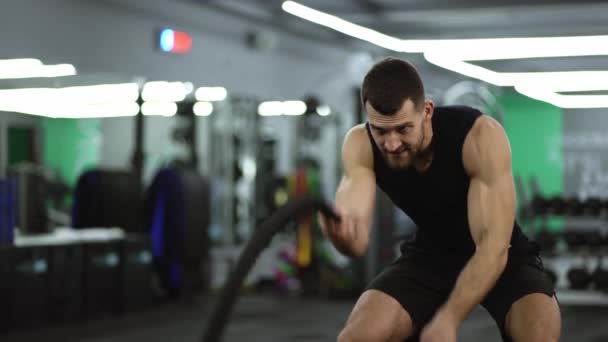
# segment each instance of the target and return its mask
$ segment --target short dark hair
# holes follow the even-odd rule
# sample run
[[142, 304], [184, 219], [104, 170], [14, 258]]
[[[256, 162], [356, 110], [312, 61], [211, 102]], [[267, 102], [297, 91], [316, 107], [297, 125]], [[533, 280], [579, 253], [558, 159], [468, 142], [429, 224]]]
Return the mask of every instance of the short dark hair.
[[410, 99], [414, 104], [416, 108], [421, 108], [425, 100], [424, 87], [420, 76], [414, 65], [407, 61], [392, 57], [387, 57], [374, 65], [367, 73], [363, 81], [361, 92], [361, 97], [363, 105], [368, 101], [375, 110], [384, 115], [393, 115], [397, 113], [407, 99]]

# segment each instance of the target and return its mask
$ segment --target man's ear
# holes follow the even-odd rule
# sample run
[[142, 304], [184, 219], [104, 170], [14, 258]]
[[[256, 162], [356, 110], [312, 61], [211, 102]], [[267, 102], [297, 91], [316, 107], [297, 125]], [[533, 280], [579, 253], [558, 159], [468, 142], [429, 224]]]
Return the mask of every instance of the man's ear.
[[431, 100], [426, 100], [424, 104], [424, 113], [425, 119], [431, 119], [434, 111], [434, 102]]

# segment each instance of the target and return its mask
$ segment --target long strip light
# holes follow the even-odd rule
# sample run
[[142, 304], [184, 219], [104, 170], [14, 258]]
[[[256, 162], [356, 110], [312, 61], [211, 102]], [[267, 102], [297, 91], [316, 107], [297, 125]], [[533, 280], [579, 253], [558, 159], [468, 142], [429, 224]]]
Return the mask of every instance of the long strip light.
[[141, 111], [143, 115], [148, 116], [163, 116], [170, 117], [175, 116], [178, 110], [178, 105], [174, 102], [144, 102], [141, 106]]
[[585, 56], [602, 55], [608, 55], [608, 35], [563, 37], [504, 38], [480, 39], [409, 40], [399, 39], [320, 11], [316, 10], [293, 1], [284, 1], [281, 8], [286, 12], [306, 20], [332, 29], [358, 39], [364, 40], [393, 51], [411, 53], [438, 52], [447, 53], [454, 58], [467, 61], [474, 61], [525, 58]]
[[97, 104], [80, 104], [76, 103], [70, 104], [59, 102], [46, 101], [38, 102], [37, 101], [28, 103], [0, 104], [0, 111], [16, 112], [26, 114], [54, 118], [71, 118], [75, 119], [94, 118], [101, 118], [135, 116], [139, 111], [139, 105], [134, 102], [101, 103]]
[[316, 10], [293, 1], [284, 1], [281, 8], [288, 13], [301, 18], [332, 29], [350, 36], [363, 40], [390, 50], [406, 52], [419, 52], [417, 51], [406, 51], [402, 40], [356, 24], [350, 22], [335, 16]]
[[418, 40], [403, 40], [347, 21], [338, 17], [316, 10], [293, 1], [284, 1], [281, 8], [290, 14], [356, 38], [396, 52], [423, 53], [426, 60], [433, 64], [497, 86], [514, 86], [516, 90], [525, 95], [565, 108], [589, 108], [608, 107], [608, 96], [600, 95], [563, 95], [556, 93], [562, 91], [581, 91], [608, 90], [607, 72], [586, 71], [580, 72], [499, 73], [466, 61], [474, 61], [531, 58], [608, 55], [608, 35], [588, 36], [480, 39]]
[[104, 117], [131, 116], [138, 114], [139, 108], [136, 101], [139, 96], [139, 86], [133, 82], [123, 84], [108, 84], [60, 88], [32, 88], [0, 90], [0, 111], [15, 112], [57, 118], [81, 118]]
[[178, 102], [184, 100], [188, 93], [192, 91], [192, 86], [188, 87], [187, 83], [180, 82], [152, 81], [144, 84], [142, 92], [142, 99], [145, 101], [172, 102]]
[[195, 98], [199, 101], [206, 102], [213, 102], [222, 101], [226, 99], [227, 95], [227, 90], [223, 87], [201, 87], [196, 90], [195, 94]]
[[562, 108], [604, 108], [608, 107], [608, 95], [564, 95], [530, 86], [522, 85], [518, 85], [514, 88], [519, 92], [529, 97], [549, 103]]
[[262, 116], [278, 116], [283, 115], [292, 116], [296, 116], [305, 114], [307, 110], [306, 104], [302, 101], [267, 101], [259, 104], [258, 109], [258, 114]]
[[425, 53], [424, 56], [430, 62], [436, 65], [462, 74], [470, 77], [482, 80], [488, 83], [500, 86], [514, 86], [520, 84], [527, 84], [534, 83], [535, 86], [560, 91], [581, 91], [608, 90], [608, 71], [576, 71], [554, 72], [524, 72], [520, 73], [514, 72], [500, 73], [475, 65], [462, 61], [444, 57], [437, 54], [429, 53]]
[[506, 77], [502, 74], [488, 69], [459, 60], [448, 57], [442, 54], [432, 53], [425, 53], [424, 56], [427, 61], [438, 66], [464, 75], [473, 78], [481, 80], [485, 82], [499, 86], [510, 86], [514, 84], [514, 80], [508, 77]]
[[26, 78], [70, 76], [76, 74], [76, 70], [74, 66], [70, 64], [44, 65], [40, 60], [31, 58], [25, 58], [23, 59], [6, 59], [0, 60], [0, 79], [17, 79]]
[[206, 102], [202, 101], [200, 102], [196, 102], [193, 106], [193, 111], [195, 115], [200, 116], [210, 116], [213, 112], [214, 108], [212, 103], [210, 102]]

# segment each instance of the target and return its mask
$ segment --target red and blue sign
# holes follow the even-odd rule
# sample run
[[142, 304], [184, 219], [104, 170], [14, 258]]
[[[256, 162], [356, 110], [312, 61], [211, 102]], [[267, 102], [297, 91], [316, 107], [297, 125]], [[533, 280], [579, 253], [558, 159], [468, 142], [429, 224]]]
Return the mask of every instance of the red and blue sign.
[[160, 33], [160, 40], [159, 45], [161, 50], [165, 52], [173, 53], [178, 54], [184, 54], [190, 52], [192, 49], [192, 37], [186, 32], [169, 29], [163, 29]]

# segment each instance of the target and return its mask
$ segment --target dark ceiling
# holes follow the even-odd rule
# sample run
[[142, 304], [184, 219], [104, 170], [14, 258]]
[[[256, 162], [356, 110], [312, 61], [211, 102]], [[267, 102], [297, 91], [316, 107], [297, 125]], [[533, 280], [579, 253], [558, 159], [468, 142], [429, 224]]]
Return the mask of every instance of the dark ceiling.
[[[608, 35], [608, 1], [542, 0], [302, 0], [296, 2], [342, 18], [349, 21], [399, 38], [410, 39], [482, 38], [587, 35]], [[280, 28], [299, 32], [320, 40], [332, 40], [350, 43], [362, 48], [378, 49], [370, 44], [363, 44], [341, 34], [290, 15], [281, 10], [282, 0], [190, 0], [206, 6], [225, 11], [251, 19], [268, 21]], [[497, 71], [550, 71], [573, 70], [608, 70], [608, 57], [586, 57], [491, 61], [478, 63]]]

